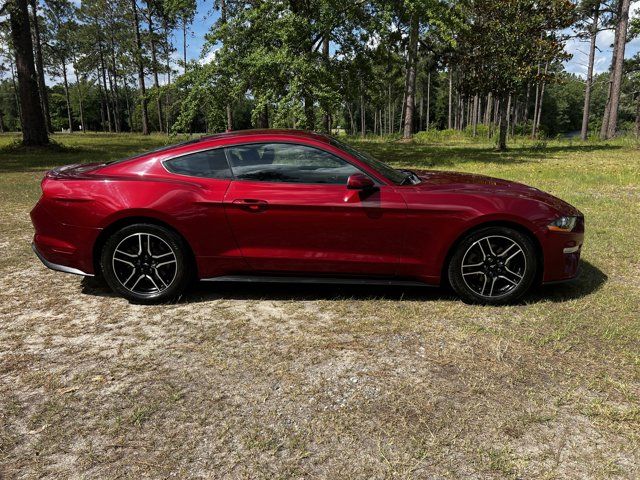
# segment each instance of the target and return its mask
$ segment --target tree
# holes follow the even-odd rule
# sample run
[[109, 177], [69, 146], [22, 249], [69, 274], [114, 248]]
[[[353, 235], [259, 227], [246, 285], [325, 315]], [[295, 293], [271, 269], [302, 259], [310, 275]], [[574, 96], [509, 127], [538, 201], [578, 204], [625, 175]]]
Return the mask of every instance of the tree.
[[164, 0], [164, 8], [168, 16], [178, 19], [182, 31], [183, 39], [183, 61], [184, 71], [187, 72], [187, 33], [189, 26], [193, 21], [197, 7], [195, 0]]
[[485, 95], [492, 92], [498, 103], [499, 136], [497, 146], [499, 150], [506, 150], [509, 99], [512, 94], [521, 90], [531, 81], [548, 82], [553, 79], [553, 70], [545, 68], [544, 73], [537, 67], [542, 63], [549, 65], [566, 57], [563, 50], [564, 40], [557, 32], [572, 25], [574, 5], [564, 0], [470, 0], [463, 8], [468, 28], [462, 29], [457, 40], [458, 46], [455, 56], [462, 90], [467, 95]]
[[604, 115], [601, 136], [604, 139], [609, 139], [614, 137], [616, 133], [623, 73], [624, 57], [626, 43], [630, 4], [630, 0], [619, 0], [619, 5], [616, 17], [616, 31], [614, 41], [614, 46], [612, 58], [610, 88], [608, 100]]
[[328, 61], [321, 51], [324, 37], [331, 36], [338, 41], [339, 28], [347, 35], [356, 35], [355, 31], [349, 29], [350, 22], [348, 16], [353, 7], [338, 2], [290, 0], [286, 2], [263, 2], [249, 8], [232, 8], [227, 14], [226, 23], [218, 25], [207, 37], [208, 48], [221, 45], [215, 55], [215, 62], [225, 73], [219, 87], [235, 93], [231, 98], [238, 98], [250, 93], [254, 101], [254, 124], [264, 124], [268, 116], [272, 125], [291, 125], [311, 129], [315, 129], [317, 104], [326, 105], [336, 104], [339, 98], [334, 78], [330, 74]]
[[147, 6], [147, 16], [150, 48], [151, 52], [151, 68], [153, 75], [157, 114], [158, 118], [159, 130], [163, 132], [163, 111], [160, 93], [159, 76], [159, 66], [157, 50], [157, 45], [159, 38], [154, 28], [154, 17], [161, 12], [162, 5], [160, 3], [150, 0], [146, 0]]
[[578, 39], [588, 39], [589, 43], [588, 65], [585, 83], [583, 113], [581, 128], [581, 140], [587, 141], [591, 102], [591, 91], [593, 83], [593, 73], [595, 60], [596, 44], [598, 33], [606, 29], [605, 25], [607, 21], [607, 12], [602, 0], [583, 0], [578, 8], [578, 12], [579, 19], [574, 28], [577, 32]]
[[[401, 11], [406, 10], [405, 16], [408, 16], [408, 36], [404, 99], [404, 119], [403, 138], [410, 139], [414, 131], [416, 99], [417, 93], [416, 88], [417, 68], [419, 60], [419, 45], [426, 54], [434, 51], [434, 46], [441, 42], [448, 46], [453, 45], [456, 29], [460, 27], [459, 11], [448, 4], [433, 0], [405, 0], [398, 6]], [[422, 32], [430, 38], [424, 40], [420, 38]]]
[[47, 8], [45, 12], [47, 21], [48, 41], [46, 45], [49, 55], [49, 70], [54, 76], [61, 77], [63, 81], [66, 105], [68, 129], [73, 132], [73, 117], [70, 98], [70, 89], [68, 79], [67, 67], [71, 59], [73, 50], [72, 33], [77, 27], [75, 20], [75, 10], [72, 4], [65, 0], [56, 0], [58, 1], [48, 3]]
[[49, 103], [46, 84], [45, 82], [44, 65], [42, 49], [42, 43], [40, 31], [40, 20], [38, 14], [38, 0], [30, 0], [30, 4], [32, 12], [33, 38], [35, 42], [35, 64], [38, 76], [38, 82], [39, 94], [44, 117], [49, 133], [53, 133], [49, 111]]
[[6, 6], [9, 13], [12, 40], [15, 52], [15, 59], [17, 74], [21, 109], [23, 146], [43, 146], [49, 143], [48, 134], [40, 102], [37, 78], [34, 62], [32, 42], [27, 0], [9, 0]]
[[142, 43], [140, 31], [140, 26], [138, 13], [137, 0], [131, 0], [131, 7], [133, 27], [135, 34], [135, 48], [134, 52], [137, 68], [139, 87], [139, 93], [142, 117], [142, 135], [149, 135], [149, 129], [148, 110], [147, 105], [148, 101], [146, 96], [145, 77], [142, 49]]

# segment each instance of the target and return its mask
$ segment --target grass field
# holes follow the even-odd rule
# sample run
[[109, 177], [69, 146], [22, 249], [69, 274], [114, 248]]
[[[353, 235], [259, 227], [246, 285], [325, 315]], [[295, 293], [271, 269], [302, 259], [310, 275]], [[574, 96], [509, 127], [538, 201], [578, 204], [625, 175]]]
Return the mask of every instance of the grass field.
[[165, 137], [79, 135], [55, 137], [64, 147], [52, 152], [16, 150], [12, 136], [0, 136], [0, 478], [337, 478], [640, 478], [640, 149], [632, 140], [588, 144], [553, 141], [546, 144], [517, 140], [507, 153], [496, 153], [489, 144], [459, 140], [408, 144], [377, 140], [358, 141], [354, 144], [397, 166], [458, 170], [481, 173], [524, 182], [562, 197], [584, 211], [587, 231], [580, 279], [571, 285], [542, 287], [520, 305], [507, 307], [468, 306], [441, 290], [305, 286], [200, 285], [177, 305], [135, 306], [77, 277], [48, 271], [30, 252], [31, 227], [28, 212], [39, 196], [39, 183], [45, 169], [60, 164], [118, 158], [168, 142]]

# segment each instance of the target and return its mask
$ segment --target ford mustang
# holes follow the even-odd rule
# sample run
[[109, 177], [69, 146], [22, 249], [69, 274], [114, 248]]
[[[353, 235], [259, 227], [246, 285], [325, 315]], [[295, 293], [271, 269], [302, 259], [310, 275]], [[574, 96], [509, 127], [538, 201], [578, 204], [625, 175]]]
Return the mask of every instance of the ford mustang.
[[30, 214], [35, 230], [33, 250], [48, 268], [74, 274], [102, 277], [112, 290], [133, 302], [148, 303], [168, 301], [180, 297], [192, 280], [217, 281], [327, 282], [417, 285], [450, 285], [464, 301], [485, 304], [502, 304], [516, 301], [534, 285], [568, 280], [576, 277], [584, 233], [584, 216], [574, 207], [553, 196], [523, 184], [477, 175], [436, 171], [398, 170], [329, 136], [293, 130], [256, 130], [230, 132], [206, 137], [114, 162], [63, 166], [49, 171], [42, 182], [42, 196]]

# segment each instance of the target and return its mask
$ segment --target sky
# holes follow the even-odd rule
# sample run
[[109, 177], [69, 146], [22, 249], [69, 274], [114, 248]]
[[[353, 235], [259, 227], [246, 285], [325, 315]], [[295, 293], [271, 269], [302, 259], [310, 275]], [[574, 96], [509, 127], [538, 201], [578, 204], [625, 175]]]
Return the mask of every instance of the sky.
[[[580, 41], [574, 38], [568, 41], [565, 50], [573, 55], [572, 59], [565, 63], [565, 68], [568, 72], [577, 74], [585, 78], [588, 64], [588, 59], [589, 41]], [[594, 73], [600, 73], [605, 72], [610, 68], [612, 53], [612, 45], [615, 33], [612, 29], [608, 31], [600, 32], [597, 38], [597, 44], [596, 56], [594, 66]], [[637, 38], [626, 44], [625, 54], [625, 58], [630, 58], [640, 52], [640, 38]], [[636, 18], [640, 17], [640, 3], [636, 3], [631, 5], [630, 18]]]
[[[205, 41], [204, 37], [209, 31], [214, 22], [219, 18], [219, 12], [212, 12], [213, 0], [197, 0], [197, 10], [195, 18], [187, 37], [187, 58], [190, 60], [201, 60], [202, 49], [204, 45]], [[175, 56], [177, 60], [182, 58], [183, 44], [182, 32], [175, 32], [174, 43], [176, 50]]]

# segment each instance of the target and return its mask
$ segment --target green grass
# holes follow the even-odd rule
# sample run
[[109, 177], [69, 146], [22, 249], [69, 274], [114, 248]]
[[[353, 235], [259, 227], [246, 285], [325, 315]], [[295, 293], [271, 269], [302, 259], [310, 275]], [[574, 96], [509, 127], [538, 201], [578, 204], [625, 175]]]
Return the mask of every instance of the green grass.
[[132, 305], [75, 277], [47, 271], [29, 251], [31, 231], [28, 214], [39, 195], [39, 183], [45, 170], [60, 164], [117, 159], [166, 144], [170, 139], [160, 136], [90, 134], [56, 135], [53, 149], [22, 149], [14, 146], [15, 134], [0, 137], [0, 477], [81, 476], [89, 478], [150, 477], [327, 478], [637, 478], [640, 473], [640, 149], [633, 139], [589, 143], [516, 139], [507, 152], [496, 152], [489, 141], [450, 134], [421, 135], [413, 144], [386, 139], [348, 139], [351, 143], [396, 166], [473, 172], [524, 182], [574, 203], [587, 217], [581, 277], [573, 284], [541, 288], [513, 307], [467, 306], [445, 291], [382, 288], [239, 285], [199, 285], [179, 304], [147, 307]]

